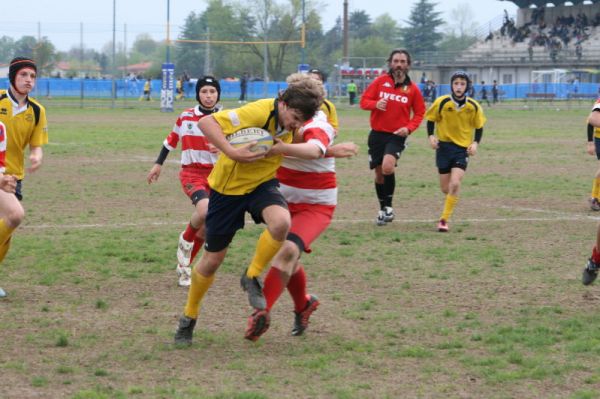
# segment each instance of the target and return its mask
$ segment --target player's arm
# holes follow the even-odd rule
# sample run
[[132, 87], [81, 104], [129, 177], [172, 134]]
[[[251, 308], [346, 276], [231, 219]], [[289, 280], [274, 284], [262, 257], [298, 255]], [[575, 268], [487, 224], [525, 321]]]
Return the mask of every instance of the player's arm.
[[472, 156], [476, 154], [477, 150], [483, 134], [483, 127], [475, 129], [475, 135], [474, 140], [469, 146], [467, 149], [467, 153]]
[[413, 92], [413, 96], [412, 109], [413, 113], [412, 117], [406, 127], [408, 130], [408, 135], [418, 129], [423, 119], [426, 112], [426, 108], [424, 100], [422, 95], [419, 89], [416, 86]]
[[148, 184], [150, 184], [157, 181], [160, 175], [162, 167], [170, 152], [170, 149], [163, 145], [159, 154], [156, 160], [147, 177]]
[[265, 157], [265, 152], [253, 152], [249, 149], [256, 144], [256, 142], [252, 142], [242, 147], [236, 148], [229, 144], [226, 138], [222, 127], [216, 120], [213, 115], [201, 118], [197, 125], [209, 141], [223, 153], [233, 160], [241, 162], [251, 162]]
[[431, 120], [427, 120], [427, 130], [428, 138], [430, 145], [432, 149], [437, 149], [439, 144], [439, 140], [438, 139], [435, 135], [435, 122]]
[[590, 156], [595, 154], [594, 133], [594, 126], [592, 126], [589, 122], [587, 125], [587, 152]]
[[361, 97], [360, 102], [360, 108], [366, 110], [375, 110], [377, 107], [378, 99], [376, 95], [377, 89], [377, 85], [373, 81], [367, 88]]
[[279, 139], [275, 138], [274, 143], [268, 154], [269, 156], [273, 155], [284, 154], [284, 155], [308, 160], [322, 158], [325, 154], [322, 147], [312, 142], [298, 143], [285, 143]]
[[34, 172], [38, 170], [42, 163], [43, 155], [43, 151], [41, 146], [30, 146], [30, 150], [29, 159], [30, 165], [28, 169], [28, 172]]
[[600, 128], [600, 107], [596, 108], [594, 108], [594, 109], [591, 113], [588, 119], [588, 123], [592, 125], [592, 126], [596, 128]]
[[352, 156], [357, 155], [359, 148], [355, 143], [351, 142], [341, 143], [335, 144], [327, 148], [326, 154], [325, 155], [329, 157], [340, 158], [347, 158]]

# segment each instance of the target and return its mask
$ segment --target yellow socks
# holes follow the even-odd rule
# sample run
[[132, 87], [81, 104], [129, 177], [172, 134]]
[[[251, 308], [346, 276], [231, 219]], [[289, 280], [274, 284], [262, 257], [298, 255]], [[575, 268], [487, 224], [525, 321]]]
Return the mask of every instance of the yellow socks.
[[592, 198], [597, 198], [597, 200], [600, 196], [600, 178], [595, 178], [593, 182], [592, 192], [591, 194]]
[[0, 219], [0, 245], [7, 241], [11, 236], [15, 228], [9, 226], [4, 219]]
[[458, 197], [447, 193], [446, 197], [443, 212], [440, 218], [441, 219], [445, 219], [443, 220], [448, 221], [452, 214], [455, 206], [458, 201]]
[[285, 241], [278, 241], [273, 238], [268, 230], [269, 229], [264, 230], [259, 239], [257, 244], [255, 254], [246, 273], [247, 276], [251, 278], [260, 276], [263, 270], [266, 266], [276, 254]]
[[4, 219], [0, 219], [0, 263], [4, 259], [7, 253], [10, 246], [10, 239], [15, 228], [9, 226]]
[[2, 262], [6, 255], [10, 246], [11, 241], [10, 236], [9, 238], [5, 243], [0, 245], [0, 263]]
[[200, 303], [207, 291], [214, 281], [215, 275], [208, 277], [206, 277], [197, 272], [195, 268], [192, 269], [191, 284], [188, 292], [188, 296], [184, 312], [184, 315], [193, 319], [197, 319], [199, 314], [200, 307]]

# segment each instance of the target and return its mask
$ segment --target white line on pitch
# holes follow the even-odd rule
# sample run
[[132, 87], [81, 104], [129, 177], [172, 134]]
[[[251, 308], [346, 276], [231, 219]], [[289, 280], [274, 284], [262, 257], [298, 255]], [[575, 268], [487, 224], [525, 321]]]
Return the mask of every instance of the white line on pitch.
[[[187, 222], [149, 222], [145, 223], [117, 223], [111, 224], [107, 223], [62, 225], [54, 225], [48, 224], [23, 226], [22, 229], [77, 229], [110, 228], [122, 228], [152, 226], [181, 226], [187, 224]], [[510, 218], [476, 218], [458, 219], [457, 223], [476, 223], [499, 222], [544, 222], [567, 221], [600, 221], [600, 217], [581, 215], [573, 215], [571, 216], [561, 216], [550, 218], [520, 217]], [[373, 223], [375, 219], [334, 219], [331, 223], [338, 224]], [[439, 219], [394, 219], [397, 224], [405, 223], [430, 223], [437, 222]], [[252, 220], [246, 220], [247, 224], [252, 224]]]

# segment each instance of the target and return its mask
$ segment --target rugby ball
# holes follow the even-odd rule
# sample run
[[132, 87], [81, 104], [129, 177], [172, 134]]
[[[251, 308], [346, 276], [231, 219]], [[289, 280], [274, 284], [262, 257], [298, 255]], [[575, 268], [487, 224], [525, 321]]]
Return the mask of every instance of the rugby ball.
[[228, 142], [234, 147], [238, 148], [252, 142], [257, 142], [249, 149], [254, 152], [266, 152], [273, 146], [273, 137], [269, 132], [263, 129], [254, 127], [252, 128], [245, 128], [227, 136]]

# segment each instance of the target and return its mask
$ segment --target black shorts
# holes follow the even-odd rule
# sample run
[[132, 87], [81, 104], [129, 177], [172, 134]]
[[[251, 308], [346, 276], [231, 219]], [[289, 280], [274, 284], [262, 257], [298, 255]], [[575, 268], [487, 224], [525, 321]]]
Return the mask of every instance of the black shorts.
[[597, 159], [600, 160], [600, 139], [596, 137], [594, 137], [594, 142]]
[[466, 148], [455, 144], [451, 142], [444, 142], [440, 141], [438, 149], [436, 151], [436, 165], [440, 174], [449, 174], [452, 168], [459, 168], [466, 171], [469, 159]]
[[16, 184], [15, 195], [19, 201], [22, 201], [23, 197], [22, 192], [22, 178], [21, 180], [17, 180]]
[[262, 212], [266, 207], [273, 205], [277, 205], [287, 209], [287, 204], [279, 189], [279, 183], [275, 178], [259, 185], [253, 192], [243, 195], [225, 195], [212, 190], [210, 194], [209, 201], [208, 210], [205, 223], [206, 229], [206, 238], [205, 249], [210, 252], [218, 252], [226, 248], [230, 243], [236, 232], [244, 227], [245, 212], [249, 212], [256, 224], [263, 223]]
[[385, 155], [393, 155], [398, 160], [401, 154], [406, 147], [406, 137], [402, 137], [391, 133], [382, 132], [371, 130], [368, 139], [368, 145], [369, 163], [370, 169], [374, 169], [382, 164]]

